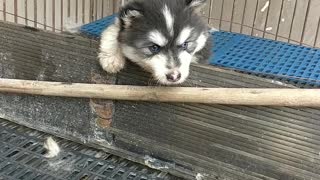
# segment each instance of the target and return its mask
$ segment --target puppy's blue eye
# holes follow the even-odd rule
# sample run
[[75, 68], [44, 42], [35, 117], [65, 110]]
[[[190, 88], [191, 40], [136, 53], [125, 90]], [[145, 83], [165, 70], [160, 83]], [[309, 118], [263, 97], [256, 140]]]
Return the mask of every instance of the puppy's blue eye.
[[181, 48], [185, 50], [188, 49], [189, 44], [190, 43], [186, 42], [182, 44], [181, 47]]
[[157, 45], [152, 45], [154, 46], [150, 46], [149, 49], [153, 54], [159, 53], [161, 49], [161, 47]]

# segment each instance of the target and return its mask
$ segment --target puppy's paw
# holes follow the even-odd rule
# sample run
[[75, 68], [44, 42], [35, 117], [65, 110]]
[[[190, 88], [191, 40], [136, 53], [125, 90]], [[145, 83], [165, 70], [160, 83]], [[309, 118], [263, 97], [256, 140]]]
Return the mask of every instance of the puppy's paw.
[[105, 71], [109, 73], [117, 73], [121, 71], [124, 68], [125, 64], [125, 59], [120, 55], [119, 54], [115, 55], [110, 55], [112, 56], [102, 53], [100, 53], [99, 56], [99, 60], [100, 64]]

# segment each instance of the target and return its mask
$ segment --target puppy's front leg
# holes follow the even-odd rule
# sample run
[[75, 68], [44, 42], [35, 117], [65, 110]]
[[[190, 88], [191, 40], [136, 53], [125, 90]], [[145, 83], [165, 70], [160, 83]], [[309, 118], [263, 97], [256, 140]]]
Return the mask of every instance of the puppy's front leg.
[[102, 34], [100, 44], [99, 62], [103, 69], [109, 73], [116, 73], [123, 69], [125, 65], [125, 60], [124, 56], [123, 56], [119, 46], [118, 37], [120, 28], [118, 22], [114, 22], [116, 23], [112, 25], [107, 28]]

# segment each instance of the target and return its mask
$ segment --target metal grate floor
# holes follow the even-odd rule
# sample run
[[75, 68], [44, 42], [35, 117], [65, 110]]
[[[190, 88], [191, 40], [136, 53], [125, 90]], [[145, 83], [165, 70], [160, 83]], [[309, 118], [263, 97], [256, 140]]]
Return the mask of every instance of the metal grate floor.
[[0, 180], [54, 180], [58, 179], [65, 180], [100, 180], [104, 179], [113, 180], [164, 180], [179, 179], [166, 173], [157, 171], [141, 165], [116, 156], [69, 141], [59, 138], [54, 138], [61, 148], [61, 153], [56, 157], [52, 159], [48, 159], [43, 156], [46, 152], [43, 146], [44, 141], [50, 135], [37, 131], [0, 119]]

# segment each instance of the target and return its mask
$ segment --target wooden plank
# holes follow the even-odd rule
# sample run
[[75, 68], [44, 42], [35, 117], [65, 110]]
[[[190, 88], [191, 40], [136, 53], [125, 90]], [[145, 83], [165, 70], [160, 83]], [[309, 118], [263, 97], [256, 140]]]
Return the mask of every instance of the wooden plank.
[[69, 13], [69, 7], [68, 9], [69, 5], [69, 1], [64, 0], [60, 3], [62, 3], [62, 20], [61, 18], [62, 24], [62, 28], [64, 32], [66, 29], [66, 25], [67, 27], [70, 20]]
[[84, 23], [83, 19], [84, 21], [83, 15], [84, 17], [84, 13], [83, 11], [85, 7], [83, 6], [84, 4], [83, 5], [82, 0], [77, 0], [77, 13], [78, 11], [77, 16], [77, 23], [83, 24]]
[[103, 15], [105, 17], [113, 14], [113, 0], [108, 0], [106, 1], [102, 1], [104, 2]]
[[293, 23], [293, 16], [295, 13], [295, 8], [296, 0], [293, 0], [289, 1], [284, 1], [283, 4], [283, 10], [281, 16], [281, 20], [280, 25], [278, 31], [278, 39], [276, 39], [284, 42], [288, 42], [288, 41], [290, 34], [291, 30], [291, 26], [293, 26], [292, 21]]
[[210, 26], [216, 28], [216, 29], [220, 29], [221, 27], [221, 22], [220, 20], [222, 16], [223, 2], [222, 0], [215, 0], [211, 2], [211, 14], [209, 24]]
[[6, 20], [9, 22], [14, 22], [14, 0], [6, 0]]
[[36, 7], [34, 0], [30, 0], [26, 1], [26, 15], [27, 21], [26, 25], [29, 26], [34, 27], [38, 26], [36, 24], [36, 14], [37, 16], [35, 9], [36, 9], [35, 5]]
[[[257, 123], [261, 120], [261, 128], [274, 124], [272, 123], [268, 125], [265, 122], [259, 113], [254, 115], [257, 111], [253, 109], [240, 107], [208, 106], [190, 106], [186, 104], [181, 105], [177, 104], [170, 105], [166, 104], [158, 104], [131, 102], [124, 103], [118, 102], [116, 108], [116, 121], [114, 121], [114, 126], [121, 132], [131, 133], [130, 137], [151, 139], [155, 141], [168, 146], [168, 147], [173, 146], [181, 150], [183, 149], [191, 153], [188, 155], [204, 160], [205, 158], [201, 158], [200, 154], [206, 156], [212, 152], [217, 152], [220, 147], [222, 159], [220, 161], [232, 162], [232, 158], [228, 160], [224, 159], [229, 156], [234, 157], [233, 152], [235, 149], [226, 150], [221, 150], [230, 146], [227, 142], [234, 143], [237, 141], [235, 137], [232, 137], [221, 132], [221, 135], [208, 135], [214, 132], [221, 131], [225, 132], [239, 128], [235, 133], [235, 136], [239, 136], [238, 131], [242, 128], [231, 125], [237, 122], [234, 118], [239, 118], [245, 122], [254, 116], [258, 119], [251, 119], [253, 123]], [[194, 80], [192, 84], [196, 86], [201, 86], [204, 82], [207, 88], [209, 86], [215, 86], [215, 83], [224, 80], [215, 79], [211, 79], [214, 76], [208, 75], [214, 72], [208, 70], [206, 75], [202, 75]], [[286, 147], [282, 147], [284, 151], [280, 153], [280, 149], [276, 150], [272, 148], [268, 150], [264, 148], [263, 152], [269, 154], [271, 152], [272, 156], [259, 154], [270, 160], [278, 161], [275, 154], [279, 153], [282, 158], [287, 158], [293, 160], [286, 150]], [[138, 76], [132, 76], [129, 70], [128, 74], [122, 75], [120, 78], [119, 83], [124, 84], [134, 84], [141, 81], [141, 77], [144, 77], [143, 72]], [[270, 109], [259, 108], [261, 113], [269, 117], [276, 124], [280, 123], [280, 119], [284, 120], [278, 111], [276, 117], [271, 113], [267, 113]], [[287, 141], [286, 135], [295, 136], [292, 140], [297, 138], [293, 129], [293, 130], [291, 135], [287, 134], [284, 136], [280, 135], [275, 138], [282, 138], [284, 139], [272, 145], [277, 146]], [[212, 142], [217, 149], [212, 149], [206, 146], [204, 145]], [[247, 129], [242, 131], [245, 134], [249, 133], [252, 129], [248, 127], [248, 129], [244, 125], [241, 127]], [[230, 120], [230, 124], [231, 128], [219, 123]], [[209, 166], [214, 169], [213, 172], [218, 172], [220, 167], [216, 167], [212, 164]], [[266, 142], [258, 142], [261, 140], [258, 140], [256, 145], [251, 146], [255, 148], [257, 144], [269, 144]], [[194, 125], [195, 119], [199, 120], [198, 125], [202, 126], [201, 128]], [[122, 139], [123, 143], [128, 143], [133, 139]], [[203, 138], [207, 137], [207, 141], [202, 138], [198, 139], [198, 134], [202, 134]], [[273, 176], [276, 179], [282, 179], [283, 175]], [[293, 166], [300, 166], [301, 161], [298, 161], [296, 165], [290, 164]], [[287, 126], [283, 124], [278, 126], [279, 129], [281, 127], [286, 128]], [[233, 114], [232, 109], [238, 109], [236, 114]], [[153, 122], [154, 117], [158, 117], [157, 123]], [[192, 136], [188, 133], [192, 131], [197, 131]], [[289, 174], [290, 168], [283, 171]], [[242, 147], [248, 145], [248, 142], [244, 142]], [[253, 160], [241, 160], [241, 162], [248, 162]], [[303, 141], [304, 137], [302, 136], [297, 139]], [[130, 122], [125, 121], [130, 117], [131, 118]], [[222, 130], [220, 126], [224, 126], [226, 129]], [[259, 134], [265, 130], [255, 132]], [[199, 75], [204, 72], [203, 68], [198, 76]], [[200, 72], [196, 70], [193, 75]], [[218, 158], [219, 155], [215, 154], [214, 157]], [[211, 78], [207, 81], [206, 77], [210, 77]], [[262, 86], [266, 86], [268, 84], [261, 84]], [[196, 147], [203, 147], [201, 150]], [[197, 82], [201, 78], [201, 83]], [[249, 110], [252, 114], [247, 114]], [[214, 126], [210, 127], [211, 124], [215, 124]], [[191, 143], [195, 146], [190, 147]], [[310, 118], [312, 119], [309, 113], [308, 117]], [[160, 154], [155, 154], [156, 156], [160, 156]], [[131, 115], [135, 113], [135, 117]], [[186, 138], [179, 139], [184, 136]], [[224, 141], [223, 137], [227, 137]], [[240, 179], [248, 179], [244, 177]], [[209, 130], [204, 127], [206, 127], [212, 130]], [[312, 149], [311, 151], [317, 154]], [[221, 118], [219, 121], [217, 117]], [[169, 125], [171, 128], [167, 129]], [[311, 152], [310, 157], [313, 156]], [[240, 114], [244, 117], [239, 116]], [[267, 134], [264, 138], [268, 136]], [[244, 136], [242, 138], [246, 139]], [[298, 117], [302, 118], [303, 116]], [[230, 155], [223, 154], [225, 153]]]
[[4, 12], [5, 14], [4, 7], [4, 0], [0, 0], [0, 11], [1, 9], [0, 16], [0, 20], [4, 20]]
[[[208, 162], [211, 160], [205, 160], [211, 152], [222, 152], [218, 155], [211, 156], [220, 162], [233, 162], [227, 158], [236, 156], [241, 159], [238, 153], [237, 149], [241, 147], [243, 152], [249, 152], [243, 149], [249, 148], [250, 143], [246, 142], [236, 148], [237, 144], [229, 150], [224, 149], [224, 147], [230, 147], [230, 144], [236, 143], [237, 136], [242, 139], [257, 137], [250, 133], [253, 129], [249, 127], [245, 128], [245, 126], [262, 123], [260, 128], [262, 128], [280, 123], [283, 119], [282, 114], [276, 117], [271, 113], [266, 113], [269, 109], [260, 109], [263, 117], [254, 109], [241, 107], [208, 106], [180, 104], [164, 104], [160, 103], [154, 104], [149, 103], [127, 102], [118, 102], [116, 106], [116, 119], [113, 124], [116, 128], [119, 134], [126, 132], [133, 139], [120, 139], [126, 145], [135, 138], [144, 139], [150, 139], [168, 148], [173, 146], [181, 150], [184, 149], [189, 155], [194, 157], [203, 162], [208, 163], [213, 172], [218, 172], [223, 167], [217, 166]], [[208, 70], [204, 76], [204, 68], [200, 72], [196, 70], [192, 72], [193, 75], [201, 75], [191, 81], [194, 86], [216, 86], [218, 81], [223, 82], [221, 78], [216, 79], [210, 75], [213, 71]], [[259, 157], [263, 157], [269, 160], [274, 160], [273, 164], [279, 161], [276, 154], [285, 159], [291, 159], [291, 155], [287, 154], [286, 147], [284, 146], [279, 149], [264, 149], [267, 147], [262, 147]], [[136, 76], [132, 76], [131, 71], [121, 76], [118, 81], [122, 84], [134, 84], [140, 82], [144, 74], [142, 73]], [[272, 145], [277, 146], [283, 143], [289, 143], [286, 135], [293, 136], [294, 141], [298, 140], [305, 141], [303, 136], [298, 138], [293, 130], [290, 134], [280, 135], [274, 138], [282, 139]], [[241, 163], [248, 162], [254, 162], [253, 156], [244, 156]], [[286, 175], [279, 175], [274, 176], [265, 172], [269, 178], [280, 179]], [[169, 161], [179, 162], [187, 160], [182, 157], [178, 160], [174, 157], [170, 157]], [[258, 143], [251, 147], [257, 147], [257, 144], [269, 144], [266, 142], [260, 142], [256, 139], [251, 141]], [[154, 154], [156, 150], [152, 150], [152, 154], [161, 157], [165, 155], [160, 152]], [[239, 135], [239, 131], [251, 134], [250, 137], [245, 138], [245, 134]], [[235, 131], [234, 137], [230, 134], [227, 135], [223, 133], [230, 131]], [[246, 176], [253, 175], [251, 170], [245, 172]], [[300, 161], [295, 165], [291, 164], [292, 167], [301, 166]], [[268, 125], [266, 119], [271, 118], [272, 123]], [[290, 168], [281, 172], [290, 174]], [[140, 147], [147, 145], [142, 143], [135, 149], [139, 150]], [[243, 122], [243, 126], [239, 127], [234, 123], [240, 123]], [[266, 130], [259, 130], [254, 133], [260, 134]], [[222, 124], [227, 121], [231, 121], [228, 123], [231, 127]], [[270, 134], [263, 137], [264, 141], [269, 138]], [[263, 163], [256, 162], [254, 166], [257, 167]], [[239, 177], [239, 179], [251, 179], [248, 177]], [[285, 124], [277, 126], [287, 128]], [[262, 83], [261, 86], [267, 86], [267, 84]], [[247, 120], [252, 121], [252, 123], [246, 123]], [[125, 120], [131, 117], [130, 122]], [[240, 122], [234, 119], [241, 118]], [[237, 111], [237, 113], [233, 113], [232, 109]], [[123, 145], [118, 140], [119, 146]], [[188, 132], [194, 132], [193, 136]], [[213, 144], [209, 147], [205, 144]], [[225, 174], [233, 174], [230, 171]], [[159, 122], [155, 124], [154, 119]], [[142, 79], [147, 81], [147, 77]], [[202, 134], [201, 139], [198, 134]], [[251, 160], [245, 159], [253, 157]], [[231, 81], [238, 81], [234, 79]], [[227, 129], [220, 129], [222, 127]], [[310, 157], [313, 156], [311, 152]], [[198, 147], [204, 147], [199, 149]], [[166, 154], [165, 156], [171, 156]], [[291, 173], [297, 173], [292, 171]], [[292, 149], [289, 150], [297, 151]]]
[[45, 11], [44, 9], [45, 13], [44, 11], [45, 15], [45, 21], [46, 29], [50, 31], [53, 31], [53, 23], [54, 25], [53, 18], [53, 7], [52, 5], [54, 0], [46, 0], [45, 3]]
[[76, 12], [76, 0], [70, 0], [70, 4], [68, 5], [71, 6], [67, 8], [70, 10], [70, 14], [69, 19], [71, 22], [76, 23], [76, 15], [77, 17]]
[[259, 0], [257, 8], [255, 12], [254, 23], [254, 27], [253, 31], [251, 35], [259, 37], [263, 37], [265, 29], [266, 22], [267, 20], [267, 16], [269, 15], [270, 9], [270, 4], [268, 7], [267, 6], [263, 12], [262, 13], [262, 9], [267, 5], [265, 4], [271, 1], [269, 0]]
[[26, 10], [25, 5], [25, 1], [17, 1], [17, 17], [18, 15], [17, 19], [17, 23], [20, 24], [26, 25], [25, 22], [26, 22], [25, 20], [26, 16], [25, 18], [26, 13], [25, 10]]
[[318, 48], [320, 48], [320, 18], [319, 18], [317, 30], [316, 35], [314, 46]]
[[102, 18], [102, 4], [103, 6], [102, 1], [104, 0], [96, 0], [95, 3], [95, 12], [96, 20], [98, 20]]
[[311, 0], [310, 3], [310, 9], [306, 19], [306, 27], [302, 43], [305, 44], [312, 46], [314, 45], [316, 38], [317, 29], [319, 24], [318, 24], [320, 16], [319, 10], [320, 8], [320, 1], [315, 0]]
[[244, 19], [243, 23], [244, 25], [242, 33], [249, 35], [251, 35], [253, 32], [253, 28], [256, 14], [257, 6], [258, 1], [256, 0], [247, 0], [246, 6], [245, 8]]
[[282, 17], [280, 17], [282, 13], [281, 13], [283, 9], [283, 4], [284, 0], [271, 0], [270, 3], [270, 7], [268, 16], [267, 21], [264, 28], [265, 32], [265, 38], [271, 39], [274, 40], [276, 39], [276, 35], [278, 31], [279, 26]]
[[309, 0], [297, 0], [296, 3], [296, 9], [293, 21], [292, 30], [291, 34], [289, 35], [290, 43], [297, 44], [301, 41], [302, 34], [305, 21], [305, 17], [307, 13], [307, 9]]
[[234, 10], [234, 6], [235, 0], [224, 0], [223, 3], [224, 3], [223, 5], [223, 9], [221, 20], [222, 20], [221, 23], [221, 30], [227, 31], [231, 31], [231, 21], [233, 20]]
[[96, 0], [90, 0], [89, 12], [90, 16], [89, 17], [89, 21], [92, 22], [95, 20], [95, 8], [94, 10], [95, 5], [94, 1]]
[[246, 2], [246, 0], [235, 0], [234, 4], [233, 21], [234, 23], [232, 25], [232, 29], [231, 27], [232, 32], [240, 33], [243, 27], [241, 27], [243, 21], [245, 8]]
[[84, 0], [83, 3], [85, 8], [84, 9], [84, 23], [89, 23], [91, 18], [90, 10], [91, 8], [91, 4], [89, 0]]
[[61, 7], [62, 5], [61, 0], [54, 0], [55, 6], [54, 12], [55, 26], [55, 30], [57, 31], [61, 31], [62, 27], [62, 20], [61, 15], [62, 17], [61, 10], [62, 10]]
[[92, 21], [96, 21], [97, 19], [97, 8], [98, 6], [97, 1], [99, 0], [92, 0], [92, 7], [90, 8], [92, 8], [91, 12], [92, 16]]
[[45, 20], [44, 7], [45, 3], [44, 3], [46, 0], [42, 1], [35, 1], [36, 3], [36, 12], [37, 16], [36, 20], [37, 24], [37, 28], [42, 29], [46, 28], [45, 27]]
[[[201, 173], [208, 179], [302, 179], [320, 179], [319, 171], [320, 121], [320, 109], [309, 108], [259, 107], [166, 103], [115, 102], [115, 106], [104, 101], [91, 101], [87, 99], [57, 98], [48, 98], [33, 96], [24, 96], [0, 94], [0, 117], [34, 128], [97, 147], [134, 160], [141, 163], [150, 163], [145, 159], [150, 156], [155, 158], [158, 163], [154, 167], [193, 180], [196, 174]], [[102, 71], [96, 59], [97, 50], [99, 45], [97, 41], [74, 35], [53, 34], [0, 22], [0, 77], [21, 79], [92, 83], [115, 83], [115, 77], [108, 75]], [[191, 76], [185, 85], [197, 87], [225, 87], [280, 88], [289, 87], [282, 83], [257, 77], [207, 66], [192, 66]], [[150, 75], [128, 62], [127, 68], [116, 77], [119, 84], [146, 85], [149, 81]]]
[[[211, 14], [211, 8], [210, 10], [211, 6], [211, 1], [206, 1], [205, 4], [201, 10], [200, 9], [199, 15], [202, 16], [203, 21], [207, 23], [209, 23]], [[123, 1], [124, 4], [128, 2], [124, 1]]]
[[[103, 77], [99, 74], [104, 74], [97, 64], [95, 60], [98, 43], [78, 36], [62, 35], [58, 36], [50, 33], [44, 33], [34, 29], [20, 27], [16, 28], [12, 25], [0, 23], [0, 30], [1, 34], [0, 41], [0, 77], [10, 77], [24, 79], [28, 79], [49, 80], [54, 81], [59, 79], [68, 82], [74, 81], [92, 83], [113, 83], [113, 77]], [[16, 95], [8, 96], [2, 93], [0, 96], [0, 117], [13, 120], [21, 124], [44, 131], [50, 131], [54, 134], [67, 135], [71, 138], [77, 136], [82, 143], [94, 140], [107, 143], [112, 143], [113, 138], [105, 128], [110, 125], [110, 119], [112, 115], [112, 102], [84, 99], [68, 99], [67, 102], [62, 98], [50, 98], [46, 100], [42, 98], [33, 96], [20, 96]], [[58, 122], [65, 118], [69, 119], [63, 123]], [[73, 67], [65, 65], [72, 61]], [[73, 50], [70, 47], [79, 47]], [[73, 111], [81, 111], [77, 114]], [[61, 124], [64, 128], [58, 128]], [[87, 50], [80, 47], [85, 46]], [[71, 126], [77, 127], [74, 130]], [[7, 112], [12, 110], [12, 114]]]

